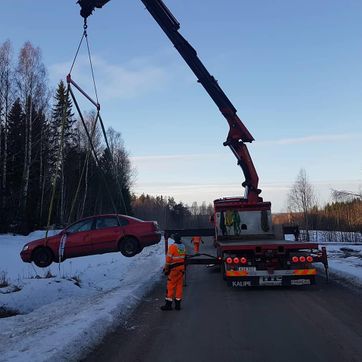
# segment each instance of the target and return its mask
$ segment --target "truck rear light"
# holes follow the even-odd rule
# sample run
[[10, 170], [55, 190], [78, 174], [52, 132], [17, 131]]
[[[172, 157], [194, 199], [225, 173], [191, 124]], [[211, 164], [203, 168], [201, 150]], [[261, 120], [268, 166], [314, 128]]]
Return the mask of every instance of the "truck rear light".
[[293, 256], [292, 259], [293, 262], [296, 263], [300, 260], [299, 259], [297, 256]]
[[238, 264], [239, 262], [239, 258], [237, 257], [236, 256], [233, 260], [234, 264]]
[[300, 256], [299, 259], [300, 262], [304, 263], [306, 260], [307, 259], [303, 256]]
[[226, 259], [226, 263], [229, 264], [231, 264], [233, 260], [231, 259], [233, 258], [229, 257]]
[[247, 259], [244, 257], [240, 258], [240, 260], [241, 264], [246, 264], [247, 263]]
[[311, 256], [307, 256], [306, 260], [308, 261], [306, 262], [312, 263], [313, 261], [313, 257]]

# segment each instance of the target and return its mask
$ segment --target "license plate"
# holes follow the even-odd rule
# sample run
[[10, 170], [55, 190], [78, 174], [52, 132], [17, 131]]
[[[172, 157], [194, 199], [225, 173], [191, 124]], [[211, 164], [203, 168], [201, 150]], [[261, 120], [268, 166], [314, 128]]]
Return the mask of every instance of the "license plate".
[[243, 271], [252, 272], [256, 271], [256, 267], [240, 267], [239, 266], [238, 271]]
[[282, 276], [263, 276], [259, 278], [259, 285], [262, 286], [281, 286], [282, 284]]
[[291, 280], [291, 285], [310, 285], [311, 283], [312, 282], [308, 279], [294, 279], [296, 280]]

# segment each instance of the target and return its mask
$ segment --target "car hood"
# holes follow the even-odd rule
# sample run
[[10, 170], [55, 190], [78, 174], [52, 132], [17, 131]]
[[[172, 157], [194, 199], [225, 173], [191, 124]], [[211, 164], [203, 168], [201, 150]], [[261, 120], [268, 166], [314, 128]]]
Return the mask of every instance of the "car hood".
[[[45, 242], [45, 238], [40, 238], [42, 239], [38, 239], [30, 241], [24, 245], [32, 246], [36, 246], [44, 243]], [[60, 234], [56, 234], [58, 235], [49, 236], [47, 239], [48, 243], [49, 242], [53, 240], [56, 240], [60, 238]]]

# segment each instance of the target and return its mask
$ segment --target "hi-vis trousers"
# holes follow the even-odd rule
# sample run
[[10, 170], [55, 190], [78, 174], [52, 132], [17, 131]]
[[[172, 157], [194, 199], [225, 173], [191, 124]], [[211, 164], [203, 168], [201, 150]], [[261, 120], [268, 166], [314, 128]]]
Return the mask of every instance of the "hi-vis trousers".
[[194, 252], [197, 253], [199, 252], [200, 244], [200, 242], [194, 242]]
[[183, 290], [183, 283], [184, 271], [184, 267], [176, 267], [170, 271], [170, 274], [168, 275], [167, 286], [167, 291], [166, 300], [172, 301], [174, 297], [178, 300], [182, 300]]

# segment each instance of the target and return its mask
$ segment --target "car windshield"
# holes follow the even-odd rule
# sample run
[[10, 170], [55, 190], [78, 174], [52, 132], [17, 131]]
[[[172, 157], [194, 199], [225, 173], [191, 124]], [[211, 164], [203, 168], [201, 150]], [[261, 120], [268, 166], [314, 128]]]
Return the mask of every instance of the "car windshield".
[[76, 223], [68, 227], [65, 231], [71, 233], [86, 231], [87, 231], [91, 230], [93, 221], [93, 219], [86, 219], [88, 220], [83, 220]]

